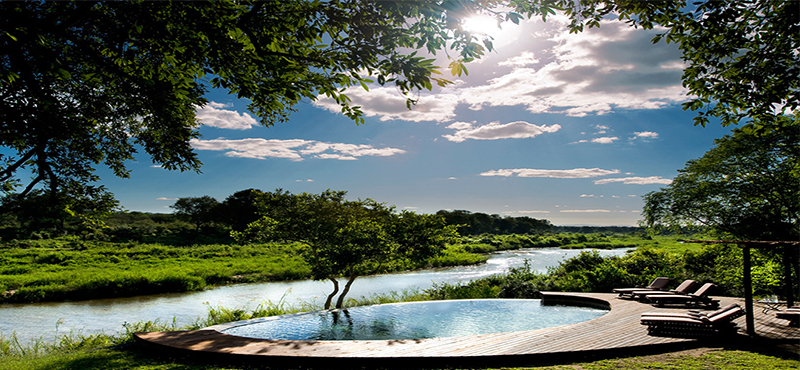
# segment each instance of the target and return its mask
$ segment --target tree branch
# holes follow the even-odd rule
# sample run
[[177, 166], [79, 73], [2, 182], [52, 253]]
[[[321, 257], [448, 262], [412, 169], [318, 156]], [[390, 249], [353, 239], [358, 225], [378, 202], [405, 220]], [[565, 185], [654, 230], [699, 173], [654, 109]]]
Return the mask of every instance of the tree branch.
[[23, 155], [17, 162], [6, 168], [0, 171], [0, 182], [4, 182], [12, 178], [15, 172], [26, 162], [32, 158], [36, 151], [36, 148], [32, 148], [32, 149]]

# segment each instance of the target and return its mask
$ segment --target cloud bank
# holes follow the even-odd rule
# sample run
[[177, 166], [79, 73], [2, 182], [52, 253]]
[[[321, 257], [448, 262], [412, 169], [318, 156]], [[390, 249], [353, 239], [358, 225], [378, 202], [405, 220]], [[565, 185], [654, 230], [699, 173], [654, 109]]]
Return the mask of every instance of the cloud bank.
[[226, 156], [258, 159], [281, 158], [297, 161], [301, 161], [308, 158], [346, 160], [356, 160], [360, 157], [367, 156], [392, 156], [405, 153], [405, 150], [397, 148], [376, 148], [371, 145], [360, 144], [328, 143], [311, 140], [294, 139], [290, 140], [282, 140], [255, 138], [247, 139], [220, 139], [206, 140], [194, 139], [190, 141], [191, 145], [198, 150], [224, 151]]
[[480, 174], [480, 176], [493, 176], [516, 177], [532, 177], [555, 178], [587, 178], [605, 176], [612, 174], [617, 174], [621, 172], [617, 169], [611, 170], [605, 170], [597, 168], [588, 169], [584, 168], [580, 168], [565, 170], [555, 170], [533, 169], [522, 168], [520, 169], [503, 169], [487, 171]]
[[[533, 113], [556, 113], [576, 117], [606, 114], [618, 109], [658, 109], [684, 101], [688, 98], [681, 82], [683, 64], [678, 48], [673, 44], [652, 44], [651, 40], [658, 30], [635, 29], [618, 20], [604, 20], [599, 28], [593, 28], [577, 34], [569, 34], [563, 17], [550, 17], [547, 22], [532, 19], [521, 22], [520, 26], [503, 25], [508, 28], [518, 27], [518, 42], [497, 47], [495, 51], [468, 65], [471, 74], [454, 79], [455, 85], [420, 94], [418, 105], [410, 111], [406, 109], [403, 96], [394, 88], [374, 87], [367, 92], [360, 88], [351, 88], [347, 92], [355, 105], [360, 105], [367, 116], [376, 116], [383, 120], [395, 120], [445, 122], [459, 119], [456, 108], [462, 104], [473, 110], [481, 110], [487, 107], [520, 106]], [[321, 95], [314, 104], [332, 112], [340, 112], [340, 106]]]
[[666, 185], [671, 184], [672, 180], [663, 178], [659, 176], [651, 176], [649, 177], [636, 177], [616, 178], [595, 180], [594, 183], [599, 185], [602, 184], [621, 182], [624, 184], [645, 185], [656, 184], [664, 184]]

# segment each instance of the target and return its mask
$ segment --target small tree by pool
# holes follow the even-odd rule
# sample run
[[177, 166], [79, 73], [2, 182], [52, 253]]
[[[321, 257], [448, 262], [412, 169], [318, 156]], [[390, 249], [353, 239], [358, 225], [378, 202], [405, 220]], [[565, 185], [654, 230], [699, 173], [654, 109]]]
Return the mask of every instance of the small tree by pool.
[[336, 302], [336, 308], [341, 308], [345, 297], [356, 278], [362, 275], [382, 272], [391, 264], [401, 262], [418, 263], [441, 253], [448, 241], [458, 236], [455, 225], [449, 227], [442, 216], [416, 213], [407, 211], [396, 213], [394, 208], [370, 199], [353, 201], [345, 199], [346, 192], [328, 190], [318, 195], [306, 193], [294, 194], [279, 189], [274, 192], [262, 193], [257, 202], [260, 219], [248, 225], [245, 231], [231, 233], [240, 242], [269, 241], [295, 241], [306, 245], [302, 256], [311, 266], [313, 279], [318, 280], [330, 280], [335, 287], [326, 300], [325, 309], [330, 308], [332, 300], [339, 292], [339, 282], [337, 277], [345, 276], [348, 280]]

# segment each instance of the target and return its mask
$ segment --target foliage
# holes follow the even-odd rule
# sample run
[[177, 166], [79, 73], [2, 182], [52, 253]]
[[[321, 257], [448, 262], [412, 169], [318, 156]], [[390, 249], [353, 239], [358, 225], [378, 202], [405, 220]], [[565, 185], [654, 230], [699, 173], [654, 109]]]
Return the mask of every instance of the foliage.
[[186, 247], [173, 247], [154, 244], [86, 242], [74, 238], [50, 240], [10, 242], [0, 246], [0, 302], [24, 302], [89, 299], [199, 290], [207, 286], [234, 283], [295, 279], [309, 276], [309, 267], [296, 255], [300, 246], [280, 244], [236, 246], [224, 245], [209, 245]]
[[28, 236], [34, 233], [48, 233], [56, 235], [71, 232], [75, 234], [82, 234], [99, 231], [105, 226], [102, 221], [118, 208], [118, 202], [109, 194], [103, 192], [73, 195], [61, 191], [48, 193], [39, 189], [34, 189], [25, 198], [19, 194], [8, 194], [0, 199], [0, 213], [6, 220], [6, 228], [13, 229], [16, 233]]
[[738, 124], [741, 120], [751, 120], [769, 128], [782, 127], [782, 115], [797, 112], [800, 107], [800, 45], [800, 2], [752, 0], [728, 1], [707, 0], [693, 1], [629, 1], [583, 0], [579, 2], [568, 0], [543, 1], [539, 0], [509, 0], [510, 5], [519, 13], [546, 18], [560, 10], [571, 18], [571, 32], [580, 32], [586, 27], [599, 27], [604, 17], [615, 16], [635, 27], [663, 30], [653, 41], [665, 40], [678, 45], [685, 63], [682, 80], [692, 99], [682, 105], [685, 110], [699, 111], [694, 124], [705, 126], [712, 117], [720, 118], [722, 125]]
[[[239, 1], [228, 0], [211, 3], [130, 1], [120, 2], [0, 2], [0, 145], [8, 154], [0, 155], [0, 189], [9, 193], [22, 186], [21, 196], [26, 197], [36, 186], [44, 186], [52, 196], [59, 193], [67, 197], [104, 197], [111, 194], [104, 188], [93, 184], [100, 179], [94, 167], [104, 164], [118, 177], [129, 177], [126, 161], [133, 160], [138, 148], [143, 148], [155, 163], [169, 170], [199, 170], [201, 164], [189, 142], [199, 136], [196, 109], [207, 104], [206, 92], [218, 88], [250, 102], [248, 109], [267, 126], [286, 120], [296, 104], [325, 95], [340, 104], [344, 114], [361, 124], [364, 113], [343, 92], [348, 86], [394, 85], [402, 95], [450, 82], [435, 76], [440, 73], [431, 59], [416, 55], [419, 48], [433, 53], [448, 47], [460, 55], [451, 63], [452, 73], [466, 72], [463, 64], [493, 49], [490, 39], [482, 41], [460, 27], [459, 17], [481, 11], [486, 2], [418, 1], [309, 1], [305, 0]], [[31, 171], [33, 180], [23, 185], [20, 172]], [[409, 96], [406, 106], [416, 103]]]
[[448, 241], [456, 237], [455, 227], [446, 225], [442, 217], [408, 212], [395, 213], [393, 208], [370, 199], [351, 201], [345, 199], [346, 192], [328, 190], [318, 195], [305, 193], [295, 195], [279, 189], [274, 192], [260, 193], [257, 203], [260, 219], [248, 225], [247, 230], [232, 233], [239, 242], [265, 240], [298, 242], [307, 246], [303, 253], [303, 258], [311, 267], [312, 277], [317, 280], [330, 280], [335, 288], [328, 298], [325, 308], [329, 308], [331, 301], [339, 290], [338, 276], [346, 276], [348, 280], [336, 303], [337, 308], [341, 307], [351, 285], [357, 276], [385, 271], [395, 263], [418, 263], [440, 254]]
[[236, 192], [225, 199], [221, 204], [218, 211], [220, 217], [215, 221], [229, 226], [232, 231], [240, 232], [246, 229], [248, 224], [259, 219], [258, 213], [258, 209], [256, 205], [257, 200], [262, 191], [255, 189], [249, 189]]
[[[158, 244], [91, 242], [72, 237], [53, 239], [31, 240], [15, 240], [0, 244], [0, 302], [23, 302], [91, 299], [198, 290], [212, 286], [234, 283], [248, 283], [311, 278], [311, 269], [300, 256], [301, 244], [272, 244], [171, 246]], [[415, 263], [396, 263], [386, 267], [386, 271], [401, 271], [421, 268], [482, 263], [487, 257], [465, 252], [449, 245], [439, 257]]]
[[546, 220], [540, 220], [528, 217], [502, 217], [496, 214], [490, 215], [478, 212], [474, 213], [466, 210], [456, 210], [452, 211], [440, 210], [436, 214], [444, 217], [448, 225], [458, 225], [458, 230], [461, 235], [495, 234], [533, 234], [545, 232], [551, 230], [553, 226]]
[[217, 218], [217, 214], [220, 208], [220, 203], [212, 197], [208, 196], [204, 196], [200, 197], [192, 197], [180, 198], [170, 207], [174, 209], [177, 215], [187, 217], [195, 224], [198, 231], [202, 225], [213, 221]]
[[651, 228], [683, 226], [701, 224], [718, 232], [746, 240], [800, 240], [800, 198], [796, 195], [800, 186], [800, 116], [796, 116], [785, 127], [762, 134], [757, 133], [752, 126], [747, 125], [716, 141], [716, 146], [707, 152], [699, 159], [689, 161], [668, 187], [645, 195], [644, 224]]
[[[611, 292], [612, 288], [645, 285], [657, 277], [664, 276], [672, 278], [675, 286], [687, 278], [703, 282], [712, 282], [718, 285], [715, 295], [743, 296], [742, 278], [743, 274], [741, 248], [722, 245], [710, 245], [705, 247], [680, 250], [666, 250], [648, 247], [640, 247], [620, 257], [601, 257], [597, 251], [583, 251], [577, 256], [563, 261], [556, 267], [549, 269], [547, 273], [532, 271], [528, 265], [511, 269], [505, 274], [478, 279], [462, 284], [451, 284], [437, 285], [425, 292], [435, 299], [498, 298], [538, 298], [539, 291]], [[753, 267], [753, 283], [755, 296], [781, 295], [778, 278], [779, 262], [775, 257], [754, 250]]]
[[633, 248], [649, 245], [656, 245], [660, 242], [667, 242], [676, 238], [656, 237], [656, 238], [633, 235], [595, 233], [591, 234], [573, 233], [543, 233], [533, 235], [527, 234], [523, 235], [515, 234], [500, 235], [490, 234], [484, 234], [476, 236], [465, 236], [460, 239], [461, 244], [466, 251], [474, 253], [488, 253], [496, 251], [509, 250], [525, 248], [547, 248], [558, 247], [564, 249], [600, 249]]
[[[747, 125], [716, 141], [716, 145], [699, 159], [690, 161], [668, 187], [645, 195], [643, 214], [645, 225], [654, 229], [692, 225], [703, 225], [719, 236], [742, 240], [777, 241], [800, 241], [800, 198], [797, 193], [800, 188], [800, 115], [790, 117], [780, 117], [780, 121], [785, 121], [783, 125], [765, 133], [758, 132], [752, 125]], [[790, 301], [797, 287], [797, 277], [800, 272], [800, 259], [797, 248], [784, 246], [772, 249], [768, 252], [781, 255], [785, 290], [784, 296]], [[759, 275], [764, 273], [754, 269]], [[779, 271], [777, 267], [769, 270]]]

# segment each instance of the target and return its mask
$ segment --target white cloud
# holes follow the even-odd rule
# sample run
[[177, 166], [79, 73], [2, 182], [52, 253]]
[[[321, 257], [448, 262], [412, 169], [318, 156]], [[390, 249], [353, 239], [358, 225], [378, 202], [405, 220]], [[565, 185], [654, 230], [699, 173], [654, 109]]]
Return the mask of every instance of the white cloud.
[[602, 137], [598, 138], [593, 138], [591, 141], [594, 143], [608, 144], [612, 143], [617, 140], [619, 140], [619, 138], [617, 137]]
[[588, 169], [584, 168], [579, 168], [567, 170], [555, 170], [533, 169], [502, 169], [489, 171], [481, 173], [481, 176], [530, 177], [559, 178], [586, 178], [597, 177], [620, 173], [620, 171], [616, 169], [612, 170], [605, 170], [597, 168]]
[[591, 209], [589, 210], [560, 210], [561, 213], [608, 213], [612, 212], [611, 210], [599, 209]]
[[[367, 117], [378, 116], [381, 121], [396, 120], [419, 122], [424, 121], [445, 122], [455, 118], [455, 108], [458, 103], [458, 96], [450, 94], [442, 93], [431, 96], [424, 96], [419, 99], [418, 103], [409, 110], [406, 105], [406, 97], [399, 93], [397, 89], [393, 88], [375, 86], [366, 91], [359, 87], [347, 89], [346, 93], [352, 100], [352, 105], [361, 106], [364, 113]], [[324, 96], [319, 96], [314, 105], [335, 113], [341, 112], [341, 106], [334, 101]]]
[[647, 140], [650, 139], [655, 139], [659, 137], [659, 134], [655, 132], [647, 131], [643, 131], [645, 132], [634, 132], [634, 136], [630, 138], [630, 140], [643, 139]]
[[179, 199], [177, 198], [160, 197], [155, 200], [166, 201], [175, 201]]
[[258, 125], [258, 122], [247, 113], [240, 114], [236, 111], [220, 109], [229, 106], [226, 104], [211, 102], [202, 107], [196, 107], [197, 111], [196, 116], [204, 125], [212, 127], [227, 129], [244, 130], [249, 129], [253, 126]]
[[624, 184], [645, 185], [654, 184], [669, 184], [673, 181], [670, 179], [666, 179], [659, 176], [652, 176], [648, 177], [636, 177], [616, 178], [595, 180], [594, 183], [599, 185], [618, 182], [622, 182]]
[[[499, 76], [494, 76], [482, 84], [473, 84], [470, 88], [461, 91], [462, 100], [474, 109], [481, 109], [486, 106], [505, 106], [520, 105], [535, 113], [560, 113], [572, 116], [611, 113], [615, 108], [630, 109], [655, 109], [686, 100], [685, 90], [681, 85], [681, 70], [674, 68], [675, 63], [680, 61], [680, 53], [674, 45], [652, 45], [650, 41], [655, 32], [632, 28], [619, 21], [603, 21], [601, 27], [570, 35], [561, 27], [555, 27], [540, 35], [538, 41], [528, 39], [530, 46], [548, 42], [552, 45], [550, 57], [542, 65], [516, 69]], [[558, 22], [554, 16], [548, 22]], [[528, 28], [531, 22], [526, 22]]]
[[226, 156], [261, 159], [272, 158], [282, 158], [299, 161], [309, 158], [347, 160], [355, 160], [363, 156], [391, 156], [405, 153], [403, 149], [393, 148], [376, 148], [370, 145], [364, 145], [337, 143], [327, 143], [310, 140], [295, 139], [289, 140], [282, 140], [254, 138], [236, 140], [228, 139], [221, 139], [207, 140], [193, 139], [189, 142], [196, 149], [201, 150], [224, 151]]
[[483, 140], [493, 140], [513, 138], [532, 138], [544, 133], [550, 133], [557, 132], [562, 126], [555, 124], [550, 126], [542, 125], [535, 125], [522, 121], [518, 121], [504, 124], [497, 121], [484, 125], [475, 127], [465, 122], [457, 122], [446, 127], [456, 129], [456, 133], [449, 135], [443, 135], [446, 139], [456, 142], [462, 142], [468, 139]]
[[[371, 86], [368, 92], [357, 86], [346, 91], [354, 105], [361, 106], [365, 115], [378, 117], [382, 121], [391, 120], [442, 122], [459, 119], [455, 108], [463, 104], [474, 110], [498, 106], [520, 106], [534, 113], [554, 113], [577, 117], [606, 114], [619, 109], [658, 109], [687, 100], [686, 89], [681, 85], [682, 63], [676, 44], [651, 44], [651, 39], [660, 30], [645, 30], [633, 28], [618, 20], [604, 20], [599, 28], [592, 28], [576, 34], [569, 34], [565, 17], [553, 16], [546, 22], [536, 19], [524, 20], [520, 26], [505, 27], [519, 35], [514, 43], [501, 44], [505, 39], [496, 39], [495, 50], [475, 62], [467, 64], [469, 75], [460, 77], [444, 76], [455, 83], [444, 88], [435, 87], [431, 92], [425, 91], [419, 94], [419, 103], [411, 110], [406, 109], [405, 98], [393, 87]], [[340, 106], [324, 96], [319, 96], [315, 105], [334, 112], [340, 112]], [[440, 57], [437, 63], [445, 67], [448, 62]], [[441, 68], [446, 75], [447, 68]]]
[[547, 214], [551, 213], [550, 211], [542, 210], [524, 210], [520, 211], [516, 211], [516, 213], [521, 214]]
[[525, 51], [520, 54], [514, 57], [508, 59], [504, 61], [497, 63], [498, 66], [506, 66], [519, 67], [536, 64], [540, 62], [537, 58], [535, 58], [533, 53], [529, 51]]
[[592, 194], [581, 194], [580, 197], [583, 198], [593, 198], [596, 196]]
[[601, 137], [597, 138], [594, 138], [589, 140], [583, 139], [585, 140], [580, 140], [574, 143], [587, 143], [587, 142], [603, 144], [610, 144], [619, 139], [618, 137]]

